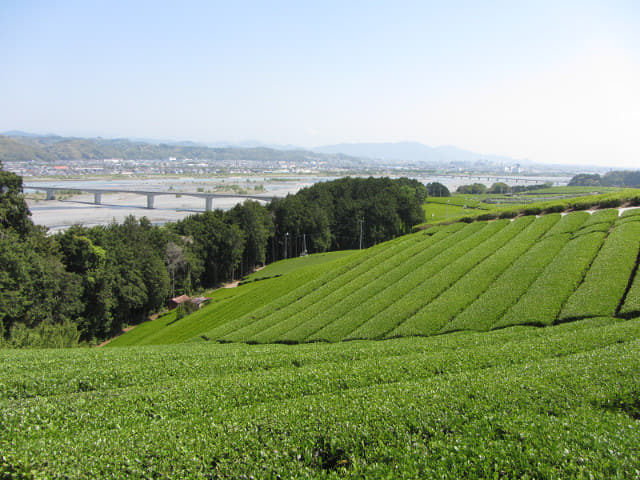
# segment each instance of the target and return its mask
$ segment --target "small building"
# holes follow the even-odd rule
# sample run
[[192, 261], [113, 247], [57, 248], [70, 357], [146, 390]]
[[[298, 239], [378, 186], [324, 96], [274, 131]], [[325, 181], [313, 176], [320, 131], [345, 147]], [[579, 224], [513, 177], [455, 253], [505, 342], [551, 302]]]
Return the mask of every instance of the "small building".
[[195, 297], [190, 300], [199, 307], [197, 308], [201, 308], [211, 299], [207, 297]]
[[197, 308], [201, 308], [211, 299], [207, 297], [196, 297], [192, 298], [187, 295], [180, 295], [180, 296], [172, 298], [167, 302], [167, 307], [171, 310], [176, 308], [180, 305], [186, 302], [190, 302], [197, 306]]
[[167, 302], [167, 306], [170, 310], [176, 308], [181, 304], [185, 302], [190, 300], [190, 297], [187, 295], [180, 295], [180, 296], [172, 298]]

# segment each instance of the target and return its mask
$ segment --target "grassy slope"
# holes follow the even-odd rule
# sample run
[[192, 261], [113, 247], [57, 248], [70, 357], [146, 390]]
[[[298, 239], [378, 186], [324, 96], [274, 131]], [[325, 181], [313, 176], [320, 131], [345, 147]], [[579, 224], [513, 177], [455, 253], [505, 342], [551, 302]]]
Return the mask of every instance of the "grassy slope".
[[276, 262], [267, 266], [262, 269], [251, 274], [243, 278], [243, 283], [279, 276], [291, 273], [302, 268], [305, 268], [313, 265], [317, 265], [343, 258], [357, 252], [352, 250], [340, 251], [314, 254], [303, 257], [298, 257]]
[[413, 228], [418, 229], [431, 225], [460, 220], [469, 221], [476, 219], [511, 218], [520, 215], [536, 215], [542, 212], [556, 212], [580, 210], [585, 210], [595, 208], [611, 208], [629, 203], [636, 206], [640, 205], [640, 189], [604, 187], [552, 187], [552, 188], [512, 195], [492, 195], [488, 194], [474, 195], [455, 194], [451, 197], [429, 197], [424, 206], [426, 214], [426, 223]]
[[[212, 301], [200, 310], [177, 321], [174, 312], [170, 312], [154, 321], [144, 323], [109, 343], [108, 347], [173, 343], [198, 340], [209, 330], [249, 311], [262, 306], [284, 295], [290, 288], [290, 282], [304, 282], [333, 268], [335, 262], [351, 258], [357, 258], [362, 252], [347, 251], [315, 255], [278, 262], [248, 277], [251, 282], [236, 288], [228, 289], [219, 289], [208, 294]], [[288, 274], [286, 280], [280, 276]], [[261, 278], [266, 280], [254, 281]]]
[[17, 478], [29, 472], [37, 478], [241, 478], [581, 478], [635, 478], [640, 468], [639, 391], [636, 374], [640, 369], [640, 322], [600, 318], [564, 324], [548, 328], [514, 327], [486, 333], [461, 332], [429, 338], [408, 338], [385, 341], [295, 345], [202, 344], [129, 348], [22, 351], [0, 351], [0, 477]]
[[[558, 214], [467, 224], [454, 224], [408, 235], [364, 251], [341, 256], [334, 261], [295, 270], [291, 267], [298, 259], [270, 267], [272, 272], [293, 270], [278, 277], [247, 284], [195, 314], [173, 323], [170, 316], [154, 322], [153, 326], [143, 325], [113, 342], [113, 346], [208, 340], [255, 343], [333, 341], [436, 334], [463, 329], [482, 330], [522, 324], [544, 325], [592, 316], [610, 316], [633, 317], [638, 309], [633, 277], [640, 247], [637, 238], [639, 216], [629, 212], [619, 219], [617, 210], [602, 210], [594, 213], [576, 212], [562, 217]], [[600, 280], [613, 274], [603, 267], [615, 258], [626, 268], [614, 268], [615, 285]], [[602, 304], [605, 294], [608, 301], [606, 309]]]

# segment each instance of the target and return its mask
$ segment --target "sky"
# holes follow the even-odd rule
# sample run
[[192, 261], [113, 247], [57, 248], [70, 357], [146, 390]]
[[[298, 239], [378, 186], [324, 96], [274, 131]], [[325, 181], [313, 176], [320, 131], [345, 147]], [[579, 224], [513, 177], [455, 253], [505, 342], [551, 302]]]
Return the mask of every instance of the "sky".
[[64, 135], [141, 138], [210, 142], [250, 140], [307, 147], [339, 143], [416, 141], [432, 146], [451, 145], [480, 153], [504, 155], [537, 162], [640, 168], [640, 1], [576, 1], [348, 1], [158, 1], [58, 1], [0, 0], [0, 131], [16, 130]]

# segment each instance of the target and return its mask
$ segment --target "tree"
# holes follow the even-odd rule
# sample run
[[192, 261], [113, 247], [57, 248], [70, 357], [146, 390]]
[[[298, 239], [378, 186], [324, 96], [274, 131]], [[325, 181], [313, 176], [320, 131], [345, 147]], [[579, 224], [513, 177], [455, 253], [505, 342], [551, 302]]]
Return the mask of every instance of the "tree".
[[266, 259], [266, 252], [269, 238], [274, 234], [274, 226], [272, 218], [268, 210], [261, 205], [256, 201], [246, 200], [243, 204], [239, 204], [232, 208], [229, 212], [230, 221], [241, 229], [244, 235], [245, 242], [241, 266], [241, 277], [243, 272], [247, 272], [254, 269], [256, 265], [265, 263]]
[[184, 250], [184, 248], [173, 242], [169, 242], [167, 245], [165, 255], [165, 263], [171, 279], [171, 296], [175, 298], [175, 278], [177, 273], [179, 274], [185, 272], [187, 269], [188, 264]]
[[506, 183], [502, 182], [495, 182], [487, 191], [487, 193], [496, 194], [505, 194], [510, 192], [511, 188]]
[[471, 185], [462, 185], [458, 187], [456, 191], [463, 194], [482, 194], [486, 193], [487, 189], [486, 185], [479, 183], [474, 183]]
[[451, 194], [448, 188], [442, 184], [438, 182], [427, 183], [426, 187], [428, 195], [432, 197], [450, 197]]
[[602, 186], [602, 177], [598, 174], [578, 174], [573, 177], [567, 186]]
[[171, 225], [173, 232], [188, 239], [187, 248], [198, 261], [198, 286], [211, 287], [232, 279], [234, 271], [240, 263], [244, 249], [245, 241], [244, 232], [236, 225], [232, 224], [223, 211], [217, 210], [193, 215]]
[[23, 237], [32, 231], [34, 227], [31, 221], [29, 210], [23, 196], [23, 186], [22, 177], [10, 172], [4, 170], [0, 161], [0, 231], [10, 229], [14, 231]]
[[102, 338], [111, 332], [116, 301], [116, 277], [112, 263], [108, 263], [105, 249], [97, 245], [87, 236], [89, 231], [81, 226], [75, 225], [63, 232], [58, 234], [54, 237], [59, 245], [67, 271], [74, 273], [81, 279], [82, 287], [82, 297], [83, 310], [78, 320], [83, 339]]
[[81, 285], [76, 275], [65, 270], [60, 253], [55, 242], [45, 235], [44, 229], [35, 227], [29, 218], [30, 213], [22, 195], [22, 178], [10, 172], [4, 171], [0, 163], [0, 321], [3, 325], [0, 329], [6, 337], [14, 325], [23, 324], [27, 327], [35, 327], [44, 322], [54, 325], [75, 319], [81, 310], [80, 296], [81, 292]]

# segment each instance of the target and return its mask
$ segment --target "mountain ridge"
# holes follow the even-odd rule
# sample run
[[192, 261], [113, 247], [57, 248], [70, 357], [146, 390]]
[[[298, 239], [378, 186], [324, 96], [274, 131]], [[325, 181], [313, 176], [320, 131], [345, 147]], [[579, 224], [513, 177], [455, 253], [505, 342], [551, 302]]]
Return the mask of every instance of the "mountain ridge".
[[56, 162], [71, 160], [99, 160], [107, 158], [119, 158], [125, 160], [157, 160], [170, 158], [208, 160], [245, 160], [294, 162], [302, 159], [320, 161], [335, 160], [344, 161], [354, 165], [362, 163], [360, 159], [341, 154], [325, 154], [302, 149], [280, 150], [263, 146], [241, 147], [212, 147], [188, 141], [151, 143], [123, 138], [112, 139], [99, 137], [92, 138], [72, 137], [63, 137], [55, 135], [37, 135], [24, 132], [6, 132], [14, 135], [0, 135], [0, 161], [15, 162], [27, 162], [31, 161]]
[[393, 162], [401, 161], [419, 163], [473, 163], [481, 161], [498, 162], [513, 164], [519, 163], [523, 164], [530, 163], [526, 160], [491, 154], [481, 154], [449, 145], [433, 147], [414, 141], [403, 141], [399, 142], [369, 142], [345, 143], [315, 147], [311, 150], [321, 153], [341, 153], [347, 155]]

